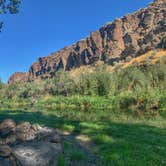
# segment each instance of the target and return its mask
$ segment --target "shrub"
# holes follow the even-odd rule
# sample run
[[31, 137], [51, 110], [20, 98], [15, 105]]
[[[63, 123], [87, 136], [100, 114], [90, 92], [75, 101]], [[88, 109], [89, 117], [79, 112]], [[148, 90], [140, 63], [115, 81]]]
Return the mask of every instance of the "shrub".
[[96, 93], [95, 94], [97, 86], [95, 75], [93, 73], [91, 74], [87, 73], [89, 74], [84, 74], [80, 75], [80, 76], [77, 83], [77, 89], [79, 94], [84, 95], [95, 95]]
[[165, 35], [162, 39], [162, 48], [165, 49], [166, 49], [166, 37]]
[[125, 97], [120, 97], [118, 104], [119, 104], [119, 108], [122, 109], [129, 109], [130, 106], [135, 105], [136, 105], [137, 101], [136, 101], [135, 97], [131, 96], [123, 96]]
[[110, 78], [110, 74], [106, 72], [99, 72], [101, 73], [96, 73], [97, 87], [97, 94], [100, 96], [105, 96], [109, 94], [110, 90], [111, 82]]
[[59, 71], [58, 73], [57, 71], [55, 78], [47, 80], [45, 84], [45, 92], [46, 90], [49, 94], [54, 95], [61, 95], [66, 96], [70, 95], [75, 94], [76, 89], [75, 87], [75, 83], [73, 79], [68, 72], [63, 71]]
[[130, 56], [126, 57], [125, 60], [126, 62], [130, 62], [132, 59], [132, 57]]

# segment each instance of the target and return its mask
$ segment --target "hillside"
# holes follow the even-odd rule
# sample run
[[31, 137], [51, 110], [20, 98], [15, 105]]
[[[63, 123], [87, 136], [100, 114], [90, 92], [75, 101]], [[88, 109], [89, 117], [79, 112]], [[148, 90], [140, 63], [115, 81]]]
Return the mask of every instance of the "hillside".
[[49, 78], [54, 76], [56, 72], [61, 69], [66, 70], [70, 70], [74, 68], [79, 68], [80, 66], [93, 64], [97, 61], [101, 60], [108, 64], [112, 64], [111, 65], [117, 61], [123, 60], [129, 57], [133, 58], [141, 55], [151, 50], [154, 50], [161, 47], [161, 43], [162, 39], [166, 34], [166, 0], [155, 0], [153, 3], [149, 4], [147, 8], [138, 10], [138, 11], [132, 14], [127, 15], [110, 23], [106, 24], [97, 31], [91, 33], [90, 36], [76, 43], [71, 46], [66, 47], [48, 56], [39, 58], [38, 61], [32, 64], [28, 73], [16, 73], [9, 79], [9, 83], [12, 83], [16, 81], [28, 80], [43, 79]]
[[[154, 51], [150, 51], [144, 54], [139, 56], [140, 57], [131, 58], [133, 59], [128, 58], [130, 59], [126, 59], [126, 61], [119, 63], [121, 68], [126, 68], [132, 66], [138, 65], [139, 66], [146, 64], [152, 64], [161, 63], [159, 62], [166, 58], [166, 51], [162, 50], [156, 50]], [[113, 71], [116, 67], [117, 66], [111, 68]]]
[[[140, 66], [144, 64], [154, 64], [159, 63], [165, 59], [166, 59], [166, 51], [164, 50], [153, 50], [155, 51], [150, 51], [137, 57], [131, 58], [127, 58], [124, 60], [117, 62], [113, 65], [107, 65], [105, 66], [107, 71], [111, 73], [112, 72], [114, 72], [118, 67], [118, 69], [122, 69], [136, 66]], [[80, 68], [72, 69], [69, 73], [74, 77], [78, 76], [81, 73], [91, 73], [96, 70], [97, 65], [98, 66], [102, 66], [103, 64], [103, 62], [101, 61], [99, 61], [93, 65], [81, 66]]]

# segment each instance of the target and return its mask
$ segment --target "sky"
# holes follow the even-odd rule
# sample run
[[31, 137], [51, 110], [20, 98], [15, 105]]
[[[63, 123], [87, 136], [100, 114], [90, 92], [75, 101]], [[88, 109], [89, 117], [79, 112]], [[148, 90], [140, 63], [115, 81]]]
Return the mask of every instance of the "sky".
[[45, 56], [60, 49], [64, 47], [72, 44], [84, 38], [90, 34], [90, 32], [97, 30], [106, 23], [112, 21], [117, 18], [121, 17], [126, 14], [134, 12], [139, 9], [148, 5], [152, 0], [23, 0], [21, 5], [19, 14], [15, 15], [6, 15], [0, 16], [0, 20], [4, 21], [4, 26], [2, 32], [0, 35], [0, 77], [3, 82], [7, 82], [10, 75], [17, 71], [23, 72], [28, 71], [32, 63], [36, 61], [40, 57]]

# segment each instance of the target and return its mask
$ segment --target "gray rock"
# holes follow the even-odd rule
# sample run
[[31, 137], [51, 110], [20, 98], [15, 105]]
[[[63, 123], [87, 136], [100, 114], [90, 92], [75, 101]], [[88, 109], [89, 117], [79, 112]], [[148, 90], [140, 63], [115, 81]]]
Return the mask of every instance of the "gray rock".
[[4, 121], [0, 124], [1, 129], [0, 142], [0, 166], [56, 166], [59, 156], [63, 151], [60, 143], [61, 141], [60, 135], [56, 131], [55, 129], [46, 127], [42, 127], [38, 125], [32, 125], [28, 122], [23, 122], [17, 125], [14, 121], [13, 121], [9, 119]]
[[24, 122], [22, 123], [18, 125], [17, 124], [16, 131], [17, 140], [22, 141], [27, 141], [32, 140], [36, 138], [37, 131], [35, 127], [35, 130], [33, 125], [33, 128], [32, 125], [28, 122]]
[[22, 165], [27, 166], [56, 166], [59, 155], [62, 153], [62, 148], [60, 144], [56, 144], [45, 142], [28, 142], [30, 143], [25, 143], [18, 145], [17, 145], [13, 147], [13, 151], [16, 157]]
[[5, 138], [1, 138], [0, 136], [0, 144], [3, 145], [8, 144], [12, 144], [16, 142], [16, 136], [13, 132], [13, 134], [9, 135]]
[[9, 146], [5, 145], [1, 145], [0, 148], [0, 157], [9, 157], [11, 155], [12, 151], [12, 150]]
[[12, 133], [13, 132], [14, 132], [16, 125], [16, 124], [13, 120], [9, 119], [7, 119], [3, 121], [0, 125], [0, 137], [4, 137]]
[[61, 137], [57, 134], [55, 134], [51, 137], [50, 142], [55, 143], [60, 143], [61, 141]]
[[10, 159], [6, 158], [1, 158], [0, 156], [0, 166], [13, 166], [12, 161], [11, 163]]

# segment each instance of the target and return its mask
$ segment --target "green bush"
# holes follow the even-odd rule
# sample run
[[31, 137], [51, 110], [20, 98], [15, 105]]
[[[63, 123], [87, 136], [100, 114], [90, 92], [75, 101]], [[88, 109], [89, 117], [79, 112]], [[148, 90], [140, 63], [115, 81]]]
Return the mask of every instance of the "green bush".
[[131, 96], [123, 96], [125, 97], [120, 97], [118, 102], [120, 110], [121, 109], [130, 109], [128, 108], [134, 105], [136, 105], [137, 101], [136, 101], [135, 97]]

